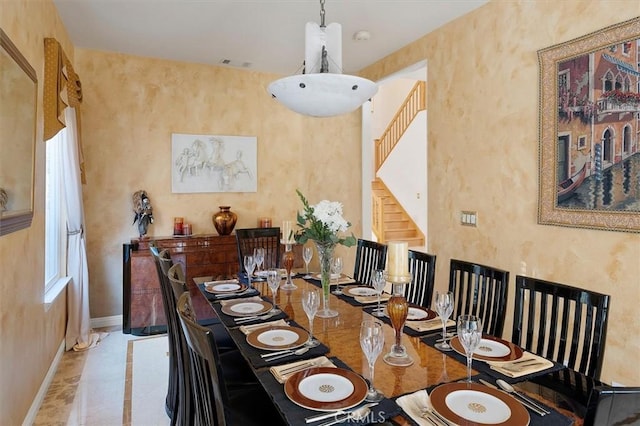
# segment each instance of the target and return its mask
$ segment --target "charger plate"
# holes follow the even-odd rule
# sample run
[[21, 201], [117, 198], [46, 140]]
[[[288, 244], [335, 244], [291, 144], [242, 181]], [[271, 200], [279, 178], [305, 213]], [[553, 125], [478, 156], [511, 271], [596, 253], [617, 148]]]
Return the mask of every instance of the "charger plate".
[[430, 396], [431, 405], [435, 411], [453, 423], [468, 426], [527, 426], [531, 420], [526, 408], [514, 398], [504, 392], [476, 383], [446, 383], [438, 386], [431, 391]]
[[343, 288], [343, 291], [346, 295], [355, 297], [358, 296], [376, 296], [377, 294], [373, 288], [364, 286], [350, 286]]
[[367, 384], [361, 376], [352, 371], [340, 368], [328, 367], [315, 367], [292, 374], [287, 380], [284, 386], [285, 393], [290, 400], [300, 406], [308, 409], [320, 411], [333, 411], [342, 410], [357, 406], [365, 399], [367, 392]]
[[272, 326], [254, 331], [247, 336], [247, 343], [255, 348], [267, 350], [280, 350], [297, 348], [303, 345], [308, 340], [309, 334], [304, 330], [296, 327], [284, 326]]
[[244, 301], [241, 300], [230, 302], [221, 307], [221, 311], [229, 316], [238, 317], [251, 316], [263, 314], [269, 311], [273, 306], [272, 304], [262, 300], [258, 301]]
[[[416, 305], [410, 304], [408, 308], [407, 321], [421, 321], [433, 319], [437, 316], [436, 312], [426, 308]], [[385, 308], [384, 312], [385, 316], [389, 316], [388, 315]]]
[[237, 280], [227, 280], [229, 281], [215, 282], [211, 282], [205, 283], [205, 289], [208, 293], [217, 294], [229, 294], [242, 292], [247, 289], [246, 285], [238, 282]]
[[[513, 361], [522, 358], [524, 350], [515, 344], [493, 336], [487, 335], [483, 335], [480, 344], [473, 354], [473, 358], [476, 359], [486, 361]], [[465, 350], [457, 336], [451, 340], [450, 344], [455, 351], [465, 356]]]

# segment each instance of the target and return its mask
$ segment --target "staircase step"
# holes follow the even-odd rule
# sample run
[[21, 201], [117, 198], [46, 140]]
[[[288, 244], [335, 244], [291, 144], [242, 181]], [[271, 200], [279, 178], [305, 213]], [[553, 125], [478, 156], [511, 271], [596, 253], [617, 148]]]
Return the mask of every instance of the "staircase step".
[[385, 230], [384, 232], [385, 240], [394, 240], [408, 238], [413, 238], [417, 236], [417, 233], [415, 229], [402, 229], [398, 230]]
[[396, 212], [387, 212], [385, 211], [384, 215], [385, 219], [385, 223], [387, 221], [395, 221], [404, 219], [404, 215], [403, 213], [398, 211]]
[[409, 220], [405, 219], [395, 220], [390, 220], [386, 219], [384, 223], [385, 229], [388, 230], [393, 230], [408, 229], [410, 224]]

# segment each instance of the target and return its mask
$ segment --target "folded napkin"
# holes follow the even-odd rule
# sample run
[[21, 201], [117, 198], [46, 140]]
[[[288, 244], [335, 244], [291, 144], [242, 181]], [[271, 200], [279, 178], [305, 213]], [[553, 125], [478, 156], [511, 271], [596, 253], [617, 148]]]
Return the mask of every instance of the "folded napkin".
[[269, 370], [278, 382], [283, 383], [291, 376], [296, 373], [305, 369], [315, 367], [336, 367], [331, 360], [324, 356], [300, 361], [272, 367]]
[[[429, 320], [409, 321], [406, 321], [405, 326], [409, 328], [418, 332], [422, 332], [438, 330], [442, 330], [442, 323], [441, 318], [437, 317]], [[448, 319], [446, 323], [446, 327], [450, 327], [456, 325], [455, 321]]]
[[422, 416], [422, 413], [431, 407], [429, 396], [426, 390], [421, 390], [419, 391], [405, 395], [396, 399], [396, 402], [414, 422], [421, 426], [434, 426], [431, 422]]
[[[252, 297], [248, 297], [240, 299], [244, 302], [249, 302], [254, 301], [259, 302], [263, 300], [260, 296], [254, 296]], [[235, 299], [231, 298], [232, 299], [221, 300], [220, 303], [223, 307], [224, 306], [232, 302], [235, 302], [239, 299]]]
[[238, 328], [243, 334], [247, 335], [258, 329], [271, 326], [286, 326], [290, 325], [283, 319], [272, 321], [249, 325], [244, 325]]
[[554, 366], [554, 363], [544, 358], [532, 353], [525, 351], [522, 358], [518, 359], [514, 364], [514, 361], [499, 362], [495, 361], [486, 361], [490, 366], [491, 369], [512, 378], [517, 378], [545, 370]]
[[[377, 296], [355, 296], [354, 299], [355, 300], [360, 303], [363, 304], [377, 303]], [[382, 302], [388, 301], [390, 299], [391, 295], [386, 293], [381, 295], [380, 300]]]

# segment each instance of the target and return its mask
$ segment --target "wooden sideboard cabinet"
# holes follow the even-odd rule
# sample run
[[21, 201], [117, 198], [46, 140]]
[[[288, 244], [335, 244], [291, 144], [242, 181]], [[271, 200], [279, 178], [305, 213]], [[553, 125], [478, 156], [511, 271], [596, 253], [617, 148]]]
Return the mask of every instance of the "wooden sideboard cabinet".
[[[186, 237], [162, 237], [133, 239], [128, 243], [123, 244], [123, 332], [127, 334], [144, 335], [166, 332], [166, 324], [163, 303], [155, 264], [149, 248], [152, 241], [161, 249], [169, 249], [174, 263], [181, 263], [184, 269], [186, 282], [190, 289], [194, 288], [193, 278], [201, 276], [230, 276], [238, 273], [239, 267], [235, 234], [225, 236], [213, 235], [197, 235]], [[199, 309], [194, 299], [194, 306], [197, 314]], [[207, 305], [202, 308], [211, 310]]]

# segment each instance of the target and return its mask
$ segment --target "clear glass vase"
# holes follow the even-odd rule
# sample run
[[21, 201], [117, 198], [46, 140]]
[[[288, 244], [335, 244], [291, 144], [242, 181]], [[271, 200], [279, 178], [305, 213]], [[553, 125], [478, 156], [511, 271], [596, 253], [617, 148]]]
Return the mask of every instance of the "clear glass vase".
[[330, 293], [331, 261], [335, 247], [335, 243], [326, 243], [314, 241], [319, 257], [322, 288], [322, 298], [323, 302], [322, 307], [317, 313], [316, 316], [322, 318], [329, 318], [338, 316], [338, 312], [334, 310], [330, 309]]

